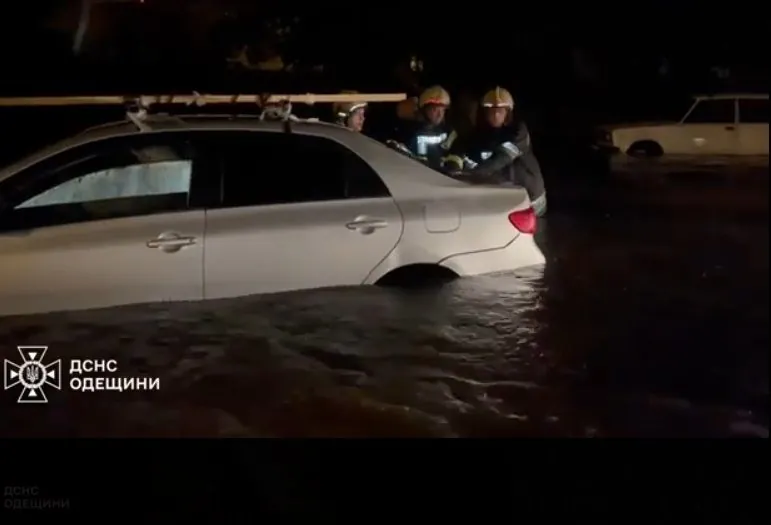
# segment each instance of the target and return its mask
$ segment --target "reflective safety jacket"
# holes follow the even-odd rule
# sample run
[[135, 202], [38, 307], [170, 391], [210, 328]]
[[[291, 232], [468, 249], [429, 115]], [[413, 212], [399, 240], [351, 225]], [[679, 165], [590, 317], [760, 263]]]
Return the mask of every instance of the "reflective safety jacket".
[[442, 168], [444, 158], [446, 157], [457, 137], [455, 131], [449, 126], [443, 123], [438, 126], [422, 121], [407, 122], [398, 134], [396, 141], [402, 144], [411, 154], [431, 167], [438, 170]]
[[539, 164], [532, 149], [529, 132], [524, 122], [519, 121], [500, 128], [486, 128], [477, 131], [463, 143], [455, 142], [451, 152], [462, 160], [462, 169], [472, 176], [489, 179], [493, 181], [510, 182], [524, 187], [533, 201], [545, 193], [545, 185]]

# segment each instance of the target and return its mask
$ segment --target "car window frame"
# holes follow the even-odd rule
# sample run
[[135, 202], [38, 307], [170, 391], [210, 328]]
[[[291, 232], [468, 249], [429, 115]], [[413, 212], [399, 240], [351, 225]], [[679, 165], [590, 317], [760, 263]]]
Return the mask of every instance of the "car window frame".
[[[293, 130], [289, 132], [281, 130], [242, 128], [244, 129], [223, 129], [210, 131], [211, 136], [215, 137], [214, 144], [227, 140], [227, 136], [253, 137], [261, 135], [265, 136], [290, 138], [303, 137], [331, 143], [353, 159], [372, 177], [379, 182], [379, 193], [370, 195], [356, 195], [350, 196], [345, 194], [340, 198], [336, 198], [317, 200], [305, 200], [288, 202], [260, 203], [237, 205], [229, 205], [225, 204], [226, 164], [226, 149], [209, 144], [218, 157], [217, 163], [219, 173], [218, 190], [218, 199], [216, 203], [212, 203], [209, 207], [213, 209], [233, 209], [257, 207], [308, 204], [324, 202], [340, 202], [367, 199], [393, 199], [388, 187], [373, 166], [357, 152], [346, 144], [328, 135], [321, 133], [311, 133]], [[349, 180], [345, 180], [347, 192]]]
[[[768, 107], [771, 101], [767, 98], [740, 98], [736, 101], [738, 102], [737, 111], [737, 120], [738, 124], [761, 125], [765, 124], [767, 125], [769, 124], [768, 120], [759, 122], [750, 122], [742, 120], [742, 102], [750, 103], [759, 101], [765, 103]], [[770, 112], [767, 120], [771, 114]]]
[[[160, 214], [185, 212], [205, 209], [210, 201], [210, 193], [205, 189], [211, 186], [211, 178], [217, 174], [212, 172], [210, 164], [211, 159], [205, 147], [201, 147], [196, 132], [189, 130], [160, 130], [126, 133], [122, 133], [96, 138], [67, 146], [28, 165], [0, 181], [0, 196], [20, 182], [19, 178], [35, 178], [64, 166], [75, 163], [77, 158], [86, 158], [89, 152], [97, 152], [111, 143], [125, 143], [127, 147], [151, 146], [160, 147], [171, 144], [176, 150], [182, 141], [187, 142], [185, 147], [190, 148], [191, 174], [190, 188], [187, 194], [187, 206], [163, 208], [141, 212], [89, 218], [84, 206], [98, 206], [99, 200], [81, 203], [63, 204], [50, 206], [61, 206], [63, 215], [69, 212], [75, 212], [75, 217], [71, 220], [60, 221], [47, 224], [31, 224], [15, 223], [17, 217], [23, 214], [45, 213], [44, 206], [24, 208], [17, 214], [16, 206], [57, 186], [87, 173], [78, 175], [74, 172], [52, 186], [43, 184], [31, 195], [27, 196], [18, 202], [13, 199], [0, 199], [0, 233], [19, 231], [29, 231], [71, 225], [132, 218]], [[121, 200], [127, 203], [132, 199], [154, 199], [160, 202], [164, 197], [170, 201], [178, 194], [167, 194], [138, 197], [127, 197]], [[78, 207], [83, 208], [82, 217], [77, 217]]]
[[[738, 123], [739, 111], [738, 98], [705, 98], [703, 99], [696, 99], [679, 123], [682, 125], [735, 125]], [[733, 119], [729, 122], [689, 122], [688, 120], [697, 108], [701, 105], [706, 103], [725, 102], [728, 101], [732, 102], [733, 110]]]

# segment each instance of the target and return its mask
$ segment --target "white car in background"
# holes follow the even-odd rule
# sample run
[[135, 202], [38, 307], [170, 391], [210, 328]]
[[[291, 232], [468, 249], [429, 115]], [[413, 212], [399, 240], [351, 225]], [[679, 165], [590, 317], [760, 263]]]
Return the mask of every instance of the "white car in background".
[[646, 158], [676, 155], [691, 156], [709, 155], [714, 156], [769, 156], [769, 98], [767, 94], [722, 94], [695, 97], [691, 107], [679, 122], [666, 122], [608, 126], [601, 128], [597, 149], [620, 153], [620, 157]]
[[148, 116], [141, 127], [127, 121], [95, 127], [0, 170], [0, 316], [165, 301], [189, 301], [323, 287], [382, 283], [394, 284], [507, 271], [546, 263], [534, 240], [536, 220], [525, 189], [473, 185], [442, 175], [368, 137], [331, 124], [293, 121], [290, 131], [285, 123], [238, 116], [170, 116]]

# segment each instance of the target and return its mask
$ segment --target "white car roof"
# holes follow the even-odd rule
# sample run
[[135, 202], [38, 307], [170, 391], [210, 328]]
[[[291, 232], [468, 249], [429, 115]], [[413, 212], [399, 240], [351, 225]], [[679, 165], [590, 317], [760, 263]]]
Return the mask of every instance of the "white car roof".
[[[394, 151], [376, 140], [338, 125], [319, 121], [291, 121], [292, 133], [322, 136], [343, 144], [365, 159], [385, 181], [391, 192], [418, 197], [430, 196], [437, 186], [448, 187], [469, 187], [466, 183], [453, 179], [431, 169], [414, 160]], [[167, 131], [224, 130], [249, 130], [273, 132], [285, 132], [285, 122], [261, 119], [253, 115], [152, 115], [145, 120], [152, 129], [148, 131], [140, 131], [135, 124], [128, 120], [108, 123], [93, 127], [42, 149], [0, 170], [0, 181], [48, 157], [73, 147], [106, 138]]]
[[769, 94], [758, 93], [724, 93], [720, 94], [715, 94], [709, 95], [705, 94], [699, 95], [695, 95], [693, 99], [700, 100], [722, 100], [745, 99], [766, 100], [769, 98]]

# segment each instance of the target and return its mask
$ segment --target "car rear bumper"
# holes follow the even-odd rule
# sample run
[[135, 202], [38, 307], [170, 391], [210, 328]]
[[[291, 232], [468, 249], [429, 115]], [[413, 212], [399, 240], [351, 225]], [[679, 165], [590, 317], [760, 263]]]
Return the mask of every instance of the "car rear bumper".
[[521, 234], [504, 248], [456, 255], [442, 260], [440, 264], [450, 269], [460, 276], [469, 276], [512, 271], [527, 267], [542, 266], [546, 263], [546, 258], [535, 242], [533, 235]]

